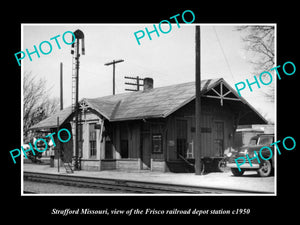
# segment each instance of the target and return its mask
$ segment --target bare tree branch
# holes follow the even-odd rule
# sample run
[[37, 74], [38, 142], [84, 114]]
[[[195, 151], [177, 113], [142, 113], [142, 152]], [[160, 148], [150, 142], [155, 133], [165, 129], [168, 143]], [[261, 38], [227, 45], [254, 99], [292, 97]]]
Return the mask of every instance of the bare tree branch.
[[49, 98], [51, 88], [47, 88], [46, 80], [42, 78], [38, 79], [34, 76], [33, 76], [31, 72], [24, 72], [23, 89], [23, 121], [24, 141], [28, 143], [28, 132], [30, 127], [54, 113], [58, 108], [59, 103], [58, 99], [53, 99]]
[[[274, 26], [253, 26], [236, 26], [236, 30], [241, 32], [242, 36], [242, 40], [244, 41], [245, 45], [245, 49], [248, 53], [249, 57], [248, 56], [248, 61], [254, 64], [254, 73], [259, 74], [264, 71], [268, 71], [275, 66], [275, 55], [274, 48], [275, 50], [274, 41]], [[274, 101], [274, 85], [268, 85], [268, 89], [265, 94], [271, 101]]]

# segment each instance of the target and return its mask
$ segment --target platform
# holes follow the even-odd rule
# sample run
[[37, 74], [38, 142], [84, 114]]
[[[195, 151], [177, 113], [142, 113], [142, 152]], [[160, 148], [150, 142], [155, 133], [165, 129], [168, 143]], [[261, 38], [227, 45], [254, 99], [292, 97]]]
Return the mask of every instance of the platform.
[[226, 172], [220, 172], [210, 173], [199, 176], [192, 173], [170, 173], [154, 172], [146, 170], [138, 171], [118, 171], [114, 170], [110, 171], [75, 171], [71, 174], [67, 174], [64, 168], [61, 168], [59, 173], [57, 168], [50, 167], [49, 165], [23, 164], [23, 170], [27, 172], [36, 172], [53, 174], [61, 174], [71, 176], [89, 177], [98, 178], [122, 180], [135, 181], [175, 185], [185, 185], [202, 187], [219, 188], [231, 189], [247, 191], [260, 192], [270, 195], [274, 195], [275, 189], [275, 180], [274, 176], [266, 177], [259, 177], [256, 172], [246, 171], [244, 175], [240, 177], [233, 176], [230, 171]]

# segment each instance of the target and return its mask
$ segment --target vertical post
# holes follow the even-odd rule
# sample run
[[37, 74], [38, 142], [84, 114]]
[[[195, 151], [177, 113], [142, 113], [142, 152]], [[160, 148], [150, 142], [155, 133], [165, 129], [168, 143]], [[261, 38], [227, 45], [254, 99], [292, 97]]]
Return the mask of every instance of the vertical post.
[[115, 64], [117, 63], [124, 62], [124, 60], [112, 60], [114, 61], [104, 64], [106, 66], [113, 65], [113, 95], [115, 95]]
[[[60, 167], [59, 169], [60, 166], [60, 162], [59, 164], [60, 160], [60, 143], [61, 142], [57, 141], [58, 155], [58, 174], [60, 171]], [[59, 117], [57, 117], [57, 134], [59, 130]]]
[[202, 155], [201, 142], [201, 126], [200, 122], [201, 110], [201, 70], [200, 66], [201, 62], [200, 51], [200, 43], [201, 45], [200, 38], [200, 26], [196, 24], [195, 33], [195, 71], [196, 91], [196, 97], [195, 106], [196, 112], [195, 111], [196, 122], [196, 130], [195, 151], [195, 174], [197, 175], [201, 175], [201, 171], [203, 166], [202, 163], [201, 159]]
[[75, 112], [75, 166], [74, 164], [75, 170], [79, 170], [79, 149], [78, 126], [78, 113], [79, 109], [78, 105], [79, 91], [79, 56], [80, 58], [79, 49], [79, 39], [76, 39], [77, 42], [76, 47], [76, 54], [75, 58], [76, 62], [76, 87]]
[[140, 79], [138, 75], [137, 78], [137, 91], [141, 90], [140, 89], [139, 86], [140, 88], [139, 81]]
[[63, 64], [61, 61], [60, 66], [60, 110], [63, 110]]
[[113, 95], [115, 95], [115, 60], [113, 60]]
[[[75, 145], [74, 147], [75, 151], [75, 155], [74, 159], [75, 163], [74, 168], [75, 166], [75, 170], [80, 170], [79, 151], [79, 136], [78, 138], [79, 130], [79, 112], [78, 114], [79, 108], [78, 104], [79, 92], [79, 60], [80, 56], [79, 51], [79, 41], [81, 38], [82, 42], [82, 55], [85, 55], [84, 40], [84, 35], [82, 31], [81, 30], [77, 30], [74, 32], [76, 40], [72, 45], [72, 48], [76, 47], [76, 49], [72, 49], [70, 54], [74, 54], [75, 66], [72, 70], [72, 78], [75, 78], [75, 97], [74, 94], [74, 89], [73, 91], [74, 86], [73, 79], [72, 82], [72, 113], [74, 113], [75, 119]], [[74, 71], [75, 69], [75, 73], [74, 75]]]

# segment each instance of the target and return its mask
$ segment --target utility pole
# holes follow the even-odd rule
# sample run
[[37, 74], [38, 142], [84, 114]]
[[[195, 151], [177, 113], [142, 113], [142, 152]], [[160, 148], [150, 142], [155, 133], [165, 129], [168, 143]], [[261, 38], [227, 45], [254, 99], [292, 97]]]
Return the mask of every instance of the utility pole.
[[60, 110], [63, 110], [63, 64], [61, 61], [60, 66]]
[[195, 75], [196, 89], [195, 114], [196, 122], [196, 126], [195, 157], [195, 174], [197, 175], [201, 175], [201, 171], [203, 166], [203, 162], [201, 160], [202, 155], [201, 142], [201, 126], [200, 122], [201, 112], [201, 58], [200, 43], [201, 45], [200, 38], [200, 26], [196, 24], [195, 31]]
[[113, 65], [113, 95], [115, 95], [115, 64], [118, 63], [124, 62], [124, 60], [120, 59], [122, 60], [114, 60], [111, 62], [104, 64], [106, 66]]
[[[58, 148], [57, 146], [58, 152], [57, 150], [58, 154], [57, 152], [58, 158], [58, 165], [57, 163], [58, 167], [58, 174], [60, 171], [60, 154], [61, 150], [60, 149], [61, 145], [58, 140]], [[59, 130], [59, 117], [57, 117], [57, 134]]]
[[140, 84], [140, 80], [141, 81], [145, 80], [143, 78], [139, 78], [139, 76], [135, 77], [130, 77], [126, 76], [123, 78], [127, 79], [131, 79], [136, 81], [136, 83], [125, 82], [125, 84], [130, 85], [136, 86], [138, 88], [134, 89], [127, 89], [126, 87], [125, 91], [139, 91], [141, 86], [144, 86], [144, 84]]

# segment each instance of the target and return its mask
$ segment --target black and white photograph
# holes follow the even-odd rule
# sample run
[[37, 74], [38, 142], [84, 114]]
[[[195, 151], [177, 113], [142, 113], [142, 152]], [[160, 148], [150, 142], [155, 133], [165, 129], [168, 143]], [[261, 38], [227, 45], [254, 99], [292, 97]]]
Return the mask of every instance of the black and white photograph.
[[[299, 157], [296, 144], [298, 123], [297, 94], [297, 33], [294, 6], [282, 3], [280, 7], [266, 6], [252, 2], [236, 5], [213, 3], [214, 7], [202, 4], [197, 7], [185, 7], [175, 3], [168, 5], [140, 2], [136, 5], [126, 2], [126, 8], [115, 2], [113, 6], [105, 6], [101, 3], [70, 2], [66, 8], [56, 3], [48, 3], [48, 7], [36, 6], [28, 10], [20, 6], [10, 8], [4, 21], [8, 30], [3, 33], [4, 60], [2, 64], [5, 70], [2, 83], [3, 141], [4, 162], [2, 184], [5, 196], [3, 216], [11, 219], [20, 217], [21, 223], [64, 222], [81, 222], [114, 223], [114, 219], [124, 223], [136, 219], [141, 223], [153, 221], [171, 223], [173, 219], [187, 223], [243, 222], [270, 223], [279, 219], [291, 219], [297, 215], [297, 177]], [[154, 9], [146, 8], [152, 4]]]
[[[26, 153], [23, 158], [23, 194], [54, 195], [89, 194], [151, 194], [166, 195], [170, 194], [229, 195], [276, 195], [276, 154], [270, 145], [275, 141], [276, 119], [276, 93], [274, 73], [271, 69], [276, 66], [276, 24], [182, 24], [178, 26], [167, 21], [158, 25], [104, 24], [22, 24], [23, 47], [26, 51], [22, 60], [23, 88], [23, 147]], [[197, 84], [200, 91], [196, 96]], [[195, 73], [201, 80], [196, 81]], [[196, 71], [197, 66], [202, 69]]]

